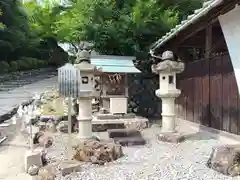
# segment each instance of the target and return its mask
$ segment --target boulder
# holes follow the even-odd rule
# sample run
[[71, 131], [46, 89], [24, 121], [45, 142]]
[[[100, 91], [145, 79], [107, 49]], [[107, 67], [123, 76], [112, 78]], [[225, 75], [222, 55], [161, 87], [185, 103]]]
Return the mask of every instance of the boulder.
[[110, 162], [115, 160], [123, 156], [122, 148], [120, 144], [116, 144], [113, 142], [103, 142], [95, 140], [90, 140], [88, 141], [83, 142], [85, 143], [81, 143], [76, 147], [75, 148], [75, 152], [73, 156], [73, 159], [75, 159], [79, 161], [88, 162], [90, 162], [94, 164], [104, 165], [106, 162]]
[[207, 162], [207, 166], [225, 175], [234, 176], [240, 175], [240, 145], [226, 145], [224, 146], [214, 147]]
[[51, 165], [47, 165], [39, 169], [37, 178], [35, 179], [40, 180], [54, 180], [56, 179], [57, 169], [55, 166]]

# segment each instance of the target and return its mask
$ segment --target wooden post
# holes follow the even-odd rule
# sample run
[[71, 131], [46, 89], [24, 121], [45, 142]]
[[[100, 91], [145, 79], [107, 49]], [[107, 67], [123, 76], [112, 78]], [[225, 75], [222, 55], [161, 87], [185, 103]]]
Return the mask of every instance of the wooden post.
[[127, 73], [125, 73], [124, 75], [124, 79], [125, 93], [125, 97], [128, 98], [128, 82]]
[[210, 57], [212, 46], [212, 25], [209, 24], [206, 28], [205, 34], [206, 32], [205, 39], [205, 59], [209, 59]]
[[30, 124], [29, 126], [30, 130], [30, 146], [32, 153], [34, 151], [33, 138], [32, 124], [32, 119], [30, 116], [30, 122], [29, 120]]
[[72, 131], [72, 122], [71, 118], [72, 112], [71, 114], [72, 106], [72, 101], [71, 97], [68, 97], [68, 129], [69, 137], [71, 135]]

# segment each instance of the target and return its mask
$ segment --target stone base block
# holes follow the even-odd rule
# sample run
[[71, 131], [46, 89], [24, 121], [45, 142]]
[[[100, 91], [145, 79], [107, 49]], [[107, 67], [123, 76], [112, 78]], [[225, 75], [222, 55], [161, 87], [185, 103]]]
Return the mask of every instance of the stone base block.
[[136, 136], [140, 137], [141, 135], [140, 131], [133, 129], [111, 129], [107, 130], [108, 132], [108, 134], [110, 138], [121, 137], [136, 137]]
[[120, 137], [116, 138], [113, 138], [116, 143], [118, 143], [123, 146], [130, 146], [141, 145], [145, 145], [146, 143], [145, 139], [144, 139], [141, 137]]
[[82, 170], [81, 169], [80, 163], [74, 160], [66, 160], [62, 162], [61, 162], [59, 166], [63, 177], [64, 176], [65, 176], [74, 172], [78, 172]]
[[185, 140], [185, 136], [183, 134], [176, 132], [168, 132], [166, 133], [161, 133], [157, 135], [157, 139], [160, 141], [174, 143], [179, 143]]
[[24, 164], [24, 166], [25, 172], [29, 172], [28, 171], [31, 166], [35, 166], [39, 167], [39, 168], [43, 166], [42, 159], [41, 154], [42, 156], [42, 152], [39, 150], [32, 150], [34, 151], [28, 150], [25, 155]]

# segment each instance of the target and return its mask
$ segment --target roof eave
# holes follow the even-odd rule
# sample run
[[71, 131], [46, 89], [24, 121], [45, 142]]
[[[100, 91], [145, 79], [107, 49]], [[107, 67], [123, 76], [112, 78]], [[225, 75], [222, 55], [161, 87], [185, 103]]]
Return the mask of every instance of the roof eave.
[[220, 5], [224, 0], [215, 0], [206, 7], [201, 9], [195, 16], [194, 14], [187, 17], [189, 18], [181, 22], [182, 23], [178, 25], [164, 36], [156, 42], [154, 43], [150, 49], [150, 51], [154, 51], [153, 52], [158, 48], [162, 46], [168, 41], [178, 34], [178, 33], [187, 28], [190, 24], [194, 24], [197, 20], [205, 15], [211, 10], [216, 7]]

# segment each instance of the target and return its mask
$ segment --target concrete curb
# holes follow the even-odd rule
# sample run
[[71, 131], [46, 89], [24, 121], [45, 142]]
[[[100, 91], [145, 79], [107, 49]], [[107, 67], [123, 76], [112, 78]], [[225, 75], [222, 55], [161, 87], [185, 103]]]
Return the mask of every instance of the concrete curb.
[[177, 118], [178, 122], [178, 124], [185, 125], [189, 126], [193, 130], [198, 132], [203, 131], [210, 134], [215, 137], [215, 138], [220, 140], [222, 138], [230, 139], [237, 142], [240, 142], [240, 135], [235, 134], [220, 130], [209, 127], [186, 120], [179, 118]]

